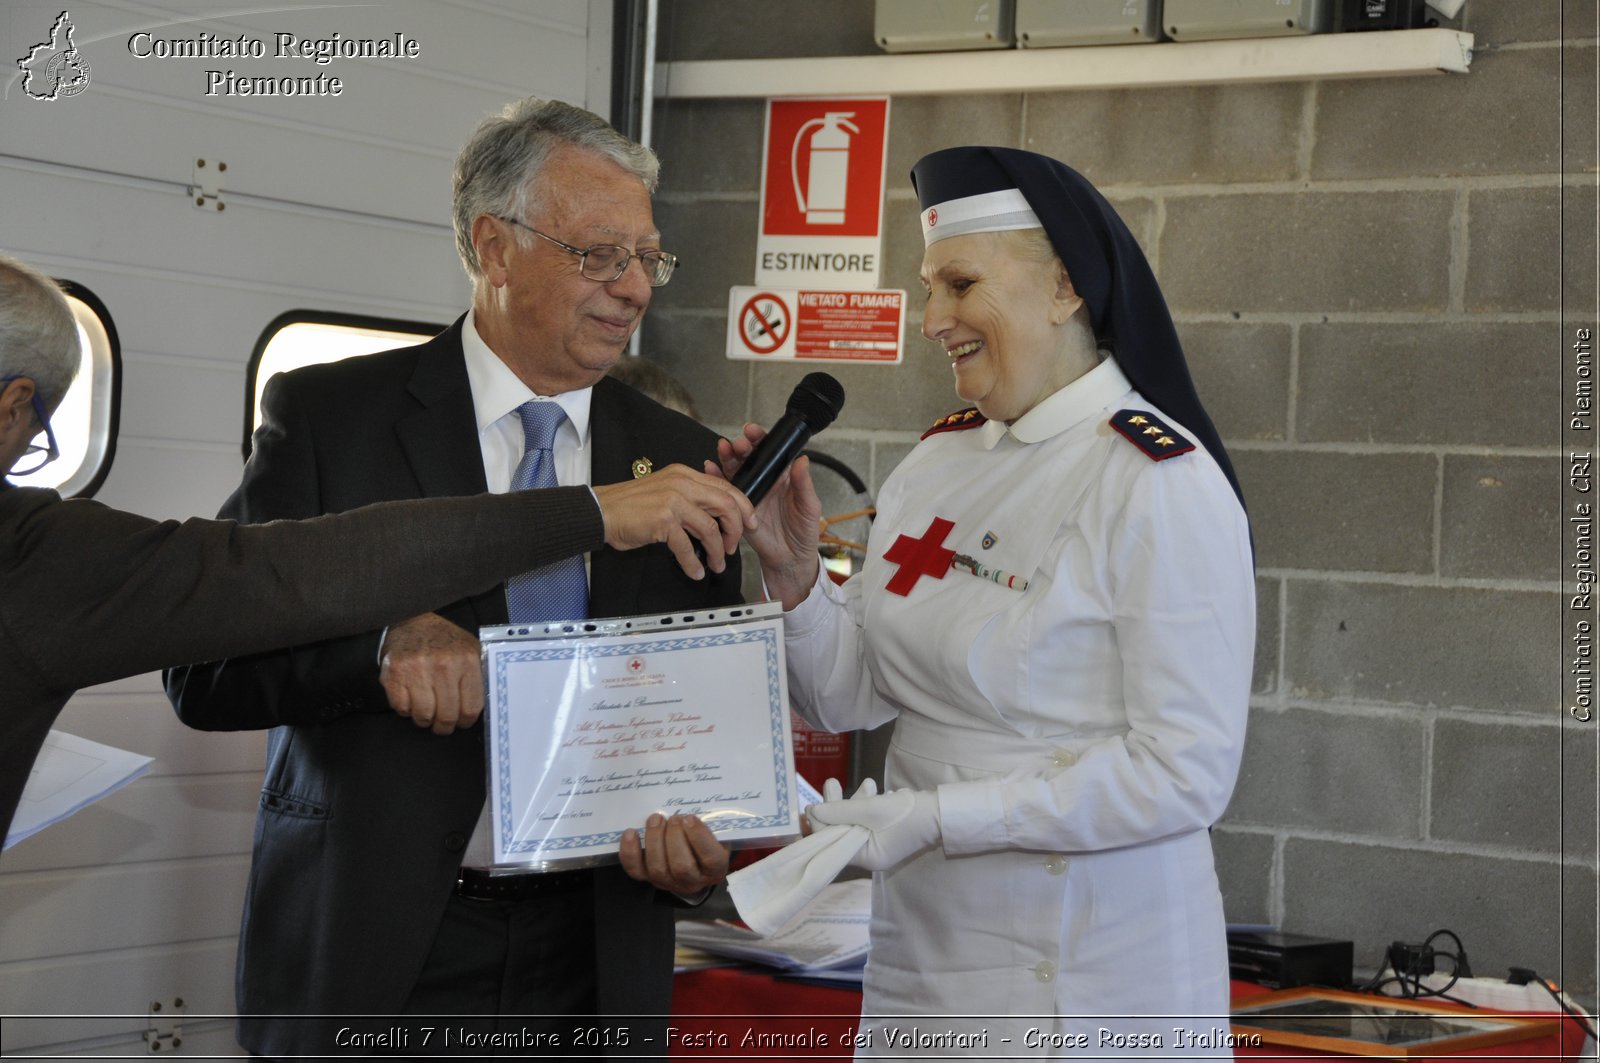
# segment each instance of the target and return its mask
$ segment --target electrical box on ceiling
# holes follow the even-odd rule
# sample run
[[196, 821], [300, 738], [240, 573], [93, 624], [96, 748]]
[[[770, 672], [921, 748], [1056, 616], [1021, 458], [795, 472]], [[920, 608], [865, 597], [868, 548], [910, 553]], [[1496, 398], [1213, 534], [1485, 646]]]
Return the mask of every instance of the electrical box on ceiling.
[[875, 0], [874, 36], [879, 47], [890, 52], [923, 52], [1011, 48], [1013, 41], [1013, 0]]
[[1162, 19], [1167, 35], [1176, 41], [1315, 34], [1330, 31], [1332, 0], [1165, 0]]
[[1053, 0], [1016, 0], [1015, 17], [1015, 34], [1019, 46], [1025, 48], [1144, 43], [1157, 42], [1161, 37], [1161, 0], [1075, 0], [1071, 4]]

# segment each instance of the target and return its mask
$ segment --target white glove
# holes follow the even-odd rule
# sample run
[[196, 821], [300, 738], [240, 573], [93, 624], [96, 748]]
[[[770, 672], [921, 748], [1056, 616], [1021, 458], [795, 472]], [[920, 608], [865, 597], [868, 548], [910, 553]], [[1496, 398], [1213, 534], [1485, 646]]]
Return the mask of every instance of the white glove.
[[840, 783], [831, 779], [824, 784], [825, 803], [807, 808], [807, 817], [815, 824], [865, 827], [871, 834], [865, 844], [849, 863], [868, 871], [881, 871], [895, 866], [938, 843], [941, 833], [937, 796], [930, 792], [903, 789], [878, 796], [874, 781], [868, 778], [850, 799], [843, 799]]

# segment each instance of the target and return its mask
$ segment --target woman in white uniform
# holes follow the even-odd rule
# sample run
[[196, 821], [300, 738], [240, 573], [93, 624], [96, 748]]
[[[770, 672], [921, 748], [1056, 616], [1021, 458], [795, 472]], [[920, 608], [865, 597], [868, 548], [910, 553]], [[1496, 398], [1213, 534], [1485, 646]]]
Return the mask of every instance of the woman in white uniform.
[[[1254, 641], [1253, 564], [1249, 528], [1229, 461], [1193, 389], [1170, 316], [1142, 251], [1115, 212], [1083, 177], [1052, 159], [1015, 149], [970, 147], [934, 152], [913, 168], [926, 244], [921, 280], [929, 292], [922, 329], [951, 362], [956, 393], [972, 407], [940, 420], [882, 487], [864, 569], [839, 589], [820, 575], [815, 545], [819, 505], [802, 461], [766, 504], [762, 528], [751, 536], [771, 595], [784, 601], [791, 699], [808, 721], [836, 732], [896, 721], [883, 794], [831, 801], [810, 810], [814, 824], [864, 824], [873, 833], [854, 863], [874, 871], [873, 910], [859, 1055], [1228, 1056], [1225, 928], [1208, 829], [1228, 805], [1243, 745]], [[728, 457], [744, 456], [760, 431], [752, 429]]]

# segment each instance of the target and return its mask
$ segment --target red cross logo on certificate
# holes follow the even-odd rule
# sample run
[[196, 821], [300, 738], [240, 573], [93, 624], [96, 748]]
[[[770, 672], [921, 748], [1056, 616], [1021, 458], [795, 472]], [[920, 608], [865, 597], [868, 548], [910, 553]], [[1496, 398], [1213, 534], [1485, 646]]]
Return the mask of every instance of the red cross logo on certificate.
[[884, 555], [884, 559], [899, 565], [899, 571], [889, 580], [886, 590], [907, 597], [920, 577], [927, 575], [937, 579], [943, 578], [955, 556], [955, 550], [944, 548], [941, 544], [954, 526], [952, 521], [935, 517], [920, 540], [901, 534]]

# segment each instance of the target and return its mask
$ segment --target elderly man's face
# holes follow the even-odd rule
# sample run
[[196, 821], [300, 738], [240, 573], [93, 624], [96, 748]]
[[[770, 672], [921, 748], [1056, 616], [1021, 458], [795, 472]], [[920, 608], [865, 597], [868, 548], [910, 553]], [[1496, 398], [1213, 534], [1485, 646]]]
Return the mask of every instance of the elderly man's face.
[[[592, 385], [620, 357], [651, 299], [652, 290], [636, 258], [616, 281], [601, 283], [582, 276], [579, 256], [526, 232], [527, 247], [518, 242], [519, 229], [492, 219], [487, 224], [501, 226], [502, 250], [485, 263], [485, 275], [491, 287], [487, 316], [480, 305], [480, 327], [493, 350], [541, 394], [552, 394]], [[562, 148], [548, 162], [542, 175], [543, 205], [524, 221], [544, 233], [578, 249], [609, 242], [634, 252], [660, 247], [649, 195], [640, 179], [609, 159], [578, 149]]]

